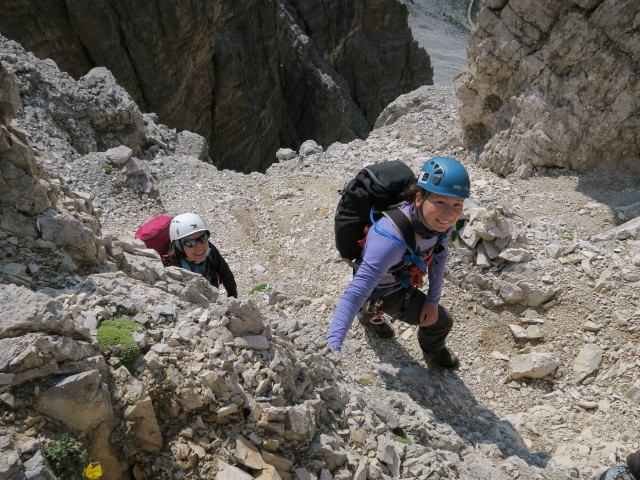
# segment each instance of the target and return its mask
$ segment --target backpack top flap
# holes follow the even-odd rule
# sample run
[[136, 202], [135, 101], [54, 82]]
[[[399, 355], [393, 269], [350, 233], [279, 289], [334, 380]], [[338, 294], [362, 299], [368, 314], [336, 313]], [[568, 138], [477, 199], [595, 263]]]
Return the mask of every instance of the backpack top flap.
[[156, 216], [138, 228], [135, 234], [135, 238], [143, 241], [147, 247], [156, 250], [161, 257], [168, 254], [170, 243], [170, 237], [169, 228], [172, 218], [169, 216]]
[[378, 212], [388, 209], [392, 205], [399, 203], [400, 195], [405, 188], [416, 181], [415, 175], [407, 165], [400, 161], [394, 160], [373, 165], [363, 168], [344, 188], [336, 209], [334, 226], [336, 247], [342, 257], [350, 260], [359, 258], [363, 249], [357, 244], [365, 235], [364, 228], [370, 223], [369, 214], [372, 207]]
[[364, 176], [364, 184], [369, 196], [369, 200], [368, 211], [372, 206], [377, 213], [387, 209], [391, 206], [399, 203], [401, 194], [407, 186], [416, 182], [416, 177], [409, 167], [401, 161], [394, 160], [394, 161], [385, 162], [364, 168], [361, 172]]

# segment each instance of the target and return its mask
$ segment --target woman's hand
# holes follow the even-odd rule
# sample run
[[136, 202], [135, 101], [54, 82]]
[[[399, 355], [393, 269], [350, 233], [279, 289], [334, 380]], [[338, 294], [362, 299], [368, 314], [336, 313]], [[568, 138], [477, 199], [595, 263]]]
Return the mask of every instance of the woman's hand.
[[438, 306], [430, 306], [424, 305], [421, 312], [420, 321], [419, 325], [423, 327], [431, 326], [437, 322], [438, 316]]

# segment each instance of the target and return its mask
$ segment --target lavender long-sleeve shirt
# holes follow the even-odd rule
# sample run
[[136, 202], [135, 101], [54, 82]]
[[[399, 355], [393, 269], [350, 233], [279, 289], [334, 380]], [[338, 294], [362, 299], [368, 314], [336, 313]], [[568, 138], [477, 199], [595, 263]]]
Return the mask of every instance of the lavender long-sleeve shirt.
[[[330, 325], [327, 339], [330, 346], [336, 350], [340, 350], [347, 333], [355, 317], [377, 285], [381, 284], [381, 280], [387, 276], [390, 268], [401, 261], [405, 251], [405, 247], [380, 233], [377, 228], [370, 228], [363, 252], [362, 262], [353, 279], [340, 299]], [[436, 255], [428, 268], [428, 290], [424, 305], [437, 306], [440, 299], [448, 251], [448, 243], [450, 232], [441, 241], [445, 249], [440, 253]], [[436, 236], [430, 239], [416, 238], [416, 244], [423, 252], [431, 249], [438, 241], [440, 237]], [[386, 217], [382, 217], [378, 222], [379, 227], [399, 238], [403, 237]], [[408, 204], [401, 208], [409, 214], [412, 204]], [[410, 217], [414, 224], [419, 221], [416, 217], [415, 212]]]

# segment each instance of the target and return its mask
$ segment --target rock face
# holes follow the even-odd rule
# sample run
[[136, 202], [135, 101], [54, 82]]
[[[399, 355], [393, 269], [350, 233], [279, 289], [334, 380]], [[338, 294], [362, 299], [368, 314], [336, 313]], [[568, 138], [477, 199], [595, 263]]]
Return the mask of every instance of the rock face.
[[[13, 128], [10, 123], [20, 104], [20, 89], [15, 76], [0, 64], [0, 163], [0, 236], [6, 243], [9, 258], [19, 258], [16, 237], [24, 239], [24, 246], [51, 250], [50, 259], [58, 258], [60, 270], [74, 271], [77, 263], [94, 265], [104, 258], [104, 250], [96, 234], [99, 229], [99, 221], [94, 215], [93, 208], [89, 198], [85, 198], [73, 192], [57, 178], [53, 178], [37, 161], [24, 133]], [[28, 284], [31, 278], [27, 271], [27, 266], [11, 262], [2, 266], [2, 273], [20, 284]]]
[[[597, 184], [616, 186], [574, 204], [574, 186], [555, 197], [553, 177], [502, 178], [474, 164], [459, 143], [452, 90], [425, 86], [393, 102], [380, 117], [380, 127], [365, 140], [333, 145], [325, 151], [313, 141], [304, 142], [299, 151], [280, 150], [281, 161], [262, 173], [241, 174], [203, 163], [203, 138], [187, 132], [176, 133], [138, 110], [106, 70], [95, 69], [77, 81], [0, 35], [0, 282], [0, 479], [68, 479], [47, 462], [47, 448], [63, 433], [101, 463], [104, 480], [175, 479], [403, 479], [432, 478], [550, 480], [597, 478], [603, 469], [640, 447], [635, 433], [640, 429], [640, 381], [636, 378], [640, 339], [640, 232], [637, 219], [593, 237], [612, 225], [592, 198], [607, 196], [634, 205], [638, 185], [597, 177]], [[363, 166], [388, 158], [401, 158], [416, 171], [433, 153], [463, 157], [471, 175], [473, 192], [448, 261], [446, 302], [457, 319], [448, 341], [464, 361], [456, 374], [424, 366], [413, 326], [395, 324], [395, 340], [377, 339], [352, 328], [339, 355], [328, 348], [325, 337], [332, 312], [353, 272], [336, 257], [331, 213], [338, 189]], [[198, 274], [176, 267], [164, 268], [155, 253], [133, 238], [135, 227], [156, 213], [176, 213], [192, 207], [203, 213], [242, 290], [239, 299], [230, 299]], [[137, 323], [132, 335], [142, 354], [132, 365], [123, 366], [118, 345], [102, 346], [96, 332], [102, 321], [123, 317]], [[87, 217], [105, 232], [70, 234], [62, 227], [73, 219]], [[95, 263], [70, 269], [75, 250], [90, 250], [91, 241], [100, 248]], [[75, 238], [74, 250], [63, 243]]]
[[353, 2], [334, 0], [281, 0], [273, 2], [251, 2], [247, 0], [209, 0], [202, 2], [123, 1], [107, 2], [12, 0], [0, 19], [0, 31], [8, 37], [18, 41], [41, 58], [51, 58], [65, 71], [78, 78], [99, 64], [108, 68], [143, 110], [156, 112], [164, 124], [199, 133], [209, 140], [211, 158], [218, 167], [244, 171], [263, 170], [276, 160], [275, 153], [280, 146], [296, 148], [307, 139], [313, 138], [325, 147], [334, 142], [366, 137], [381, 110], [399, 95], [433, 82], [429, 56], [412, 39], [408, 25], [406, 7], [393, 0], [360, 0]]
[[456, 80], [456, 86], [466, 145], [479, 151], [481, 163], [501, 174], [513, 173], [519, 165], [566, 167], [578, 171], [594, 170], [606, 165], [607, 170], [640, 173], [638, 128], [640, 124], [640, 81], [638, 75], [640, 64], [640, 41], [637, 35], [638, 5], [636, 0], [575, 0], [568, 2], [549, 0], [532, 3], [525, 0], [485, 1], [469, 43], [469, 70]]

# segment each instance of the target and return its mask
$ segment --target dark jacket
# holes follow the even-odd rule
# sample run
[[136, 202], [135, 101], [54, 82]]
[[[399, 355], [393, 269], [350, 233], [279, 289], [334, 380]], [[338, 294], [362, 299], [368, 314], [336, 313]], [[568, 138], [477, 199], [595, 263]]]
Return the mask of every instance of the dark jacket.
[[[227, 291], [228, 296], [236, 298], [238, 296], [235, 278], [228, 265], [216, 247], [211, 242], [207, 242], [211, 251], [206, 261], [206, 270], [204, 275], [214, 287], [218, 288], [221, 282]], [[170, 252], [163, 260], [164, 266], [176, 266], [181, 267], [180, 260], [176, 255], [183, 255], [183, 252]]]

